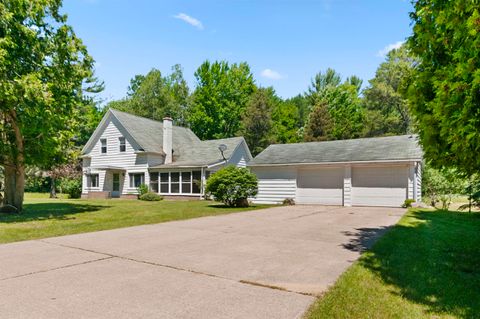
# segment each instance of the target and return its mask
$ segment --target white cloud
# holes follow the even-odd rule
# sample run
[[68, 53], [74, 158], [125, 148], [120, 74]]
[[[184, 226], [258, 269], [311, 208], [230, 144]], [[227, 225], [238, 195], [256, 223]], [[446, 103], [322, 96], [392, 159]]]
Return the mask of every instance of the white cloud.
[[404, 41], [398, 41], [398, 42], [391, 44], [388, 45], [381, 50], [377, 52], [377, 56], [381, 57], [385, 57], [391, 50], [400, 48], [404, 43]]
[[260, 74], [262, 77], [274, 80], [279, 80], [284, 78], [285, 77], [278, 72], [267, 68], [268, 69], [264, 69]]
[[180, 13], [176, 15], [175, 14], [174, 18], [179, 19], [201, 30], [205, 29], [201, 21], [184, 13]]

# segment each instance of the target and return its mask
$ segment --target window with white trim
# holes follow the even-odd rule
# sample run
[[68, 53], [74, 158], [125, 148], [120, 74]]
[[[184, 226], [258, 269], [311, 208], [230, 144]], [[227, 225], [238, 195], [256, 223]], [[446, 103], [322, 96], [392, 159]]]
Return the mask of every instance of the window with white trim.
[[107, 139], [100, 139], [101, 145], [101, 152], [102, 154], [106, 154], [107, 152]]
[[121, 152], [125, 152], [126, 150], [126, 142], [125, 137], [119, 137], [119, 151]]
[[91, 174], [87, 176], [88, 183], [87, 181], [88, 186], [93, 188], [98, 187], [99, 187], [99, 174]]
[[180, 172], [163, 172], [159, 174], [158, 182], [159, 186], [159, 190], [160, 194], [201, 194], [201, 171], [182, 171]]
[[140, 185], [144, 184], [145, 173], [129, 173], [130, 184], [130, 188], [136, 188], [140, 187]]

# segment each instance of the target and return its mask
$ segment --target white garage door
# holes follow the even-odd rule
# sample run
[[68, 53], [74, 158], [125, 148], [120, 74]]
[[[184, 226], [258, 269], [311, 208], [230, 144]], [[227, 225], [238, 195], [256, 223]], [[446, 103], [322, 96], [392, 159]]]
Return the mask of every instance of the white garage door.
[[307, 169], [298, 171], [297, 182], [296, 203], [311, 204], [343, 205], [343, 178], [344, 168], [321, 168], [319, 169]]
[[408, 172], [407, 167], [401, 166], [392, 166], [390, 167], [356, 167], [352, 168], [352, 205], [365, 206], [390, 206], [397, 207], [401, 205], [406, 198], [407, 194]]

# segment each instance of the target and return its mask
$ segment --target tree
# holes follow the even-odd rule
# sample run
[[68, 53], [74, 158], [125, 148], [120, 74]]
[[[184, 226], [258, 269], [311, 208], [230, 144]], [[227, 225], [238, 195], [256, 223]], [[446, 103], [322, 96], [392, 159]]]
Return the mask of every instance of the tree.
[[318, 101], [311, 112], [309, 118], [309, 120], [305, 128], [304, 135], [304, 140], [308, 142], [313, 141], [325, 141], [331, 139], [331, 134], [333, 125], [331, 117], [329, 113], [328, 108], [327, 102], [323, 101]]
[[458, 171], [452, 168], [447, 168], [440, 170], [433, 168], [429, 165], [426, 165], [423, 170], [422, 175], [422, 194], [430, 200], [431, 206], [436, 207], [439, 202], [441, 202], [441, 209], [448, 210], [449, 207], [452, 201], [453, 196], [462, 192], [466, 189], [467, 181], [459, 175]]
[[106, 106], [133, 114], [156, 120], [160, 120], [167, 116], [172, 117], [178, 125], [186, 125], [185, 116], [185, 112], [189, 95], [189, 88], [183, 76], [181, 66], [177, 64], [172, 67], [172, 73], [164, 77], [159, 70], [153, 69], [146, 75], [137, 75], [131, 79], [126, 98], [116, 101], [111, 102]]
[[412, 79], [414, 68], [417, 62], [411, 55], [405, 45], [397, 49], [391, 50], [387, 55], [386, 61], [380, 64], [373, 79], [369, 81], [369, 86], [363, 92], [367, 121], [365, 135], [368, 136], [391, 135], [408, 134], [411, 130], [411, 118], [408, 108], [408, 101], [406, 97], [406, 91]]
[[230, 65], [226, 61], [217, 62], [219, 61], [212, 62], [206, 61], [195, 71], [196, 87], [192, 97], [188, 117], [188, 121], [194, 133], [202, 139], [213, 139], [231, 137], [241, 130], [241, 121], [250, 97], [256, 88], [250, 68], [247, 63], [234, 64]]
[[[293, 98], [295, 99], [289, 99], [285, 101], [280, 101], [275, 104], [272, 115], [273, 121], [273, 126], [274, 142], [281, 143], [293, 143], [301, 141], [303, 137], [301, 133], [301, 129], [303, 125], [303, 120], [300, 118], [303, 110], [299, 108], [299, 99]], [[300, 107], [301, 107], [306, 104], [301, 104]]]
[[252, 94], [246, 107], [246, 111], [242, 120], [242, 133], [251, 151], [253, 156], [257, 155], [271, 143], [273, 138], [272, 133], [273, 124], [272, 119], [272, 113], [275, 103], [275, 99], [279, 100], [275, 95], [273, 88], [261, 88]]
[[5, 196], [4, 203], [16, 207], [18, 211], [22, 210], [25, 181], [25, 165], [42, 166], [53, 160], [51, 154], [56, 154], [70, 143], [74, 134], [72, 128], [79, 116], [86, 79], [93, 79], [93, 61], [82, 42], [75, 34], [72, 28], [66, 24], [67, 17], [59, 12], [61, 0], [40, 0], [36, 1], [1, 1], [0, 7], [0, 162], [5, 172]]
[[480, 15], [477, 1], [457, 1], [419, 0], [414, 2], [414, 12], [410, 15], [413, 22], [413, 33], [407, 43], [412, 52], [419, 60], [409, 94], [411, 104], [410, 108], [419, 130], [419, 135], [425, 156], [435, 167], [454, 166], [467, 175], [471, 175], [480, 170], [480, 99], [480, 57], [479, 53], [480, 39]]
[[[311, 104], [313, 108], [321, 104], [327, 110], [329, 115], [328, 119], [321, 120], [319, 116], [326, 113], [324, 109], [316, 109], [316, 115], [312, 109], [304, 131], [304, 138], [317, 140], [318, 138], [322, 140], [327, 139], [344, 139], [360, 137], [363, 129], [363, 124], [364, 114], [359, 95], [361, 85], [361, 81], [358, 77], [354, 76], [349, 77], [344, 83], [341, 83], [341, 75], [332, 69], [328, 69], [325, 73], [319, 72], [312, 81], [311, 85], [306, 93], [306, 97]], [[328, 127], [329, 132], [319, 128], [326, 126], [325, 123], [331, 123]], [[317, 125], [316, 121], [321, 121]]]
[[249, 205], [248, 198], [254, 197], [258, 191], [258, 181], [256, 175], [252, 173], [246, 168], [238, 168], [232, 165], [230, 165], [219, 170], [209, 177], [207, 181], [206, 188], [207, 194], [211, 194], [217, 200], [222, 202], [228, 206], [245, 207]]

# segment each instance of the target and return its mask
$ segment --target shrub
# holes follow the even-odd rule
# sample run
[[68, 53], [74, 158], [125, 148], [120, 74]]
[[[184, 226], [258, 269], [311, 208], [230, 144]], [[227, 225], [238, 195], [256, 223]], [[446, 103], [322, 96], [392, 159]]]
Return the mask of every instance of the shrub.
[[416, 201], [412, 199], [406, 199], [402, 205], [400, 206], [403, 208], [408, 208], [412, 207], [412, 204]]
[[149, 189], [147, 185], [145, 184], [141, 184], [137, 189], [139, 197], [149, 192]]
[[232, 207], [244, 207], [249, 205], [248, 198], [256, 195], [258, 190], [258, 182], [257, 177], [246, 168], [238, 168], [234, 166], [227, 166], [212, 174], [207, 181], [206, 188], [206, 192], [211, 195], [217, 200], [222, 202], [226, 205]]
[[440, 170], [435, 169], [427, 165], [423, 170], [422, 181], [422, 192], [424, 196], [429, 198], [431, 206], [436, 207], [438, 203], [441, 203], [441, 209], [448, 210], [451, 203], [453, 195], [461, 193], [464, 191], [467, 180], [459, 175], [455, 169], [447, 168]]
[[60, 188], [62, 192], [63, 193], [68, 194], [69, 199], [70, 198], [81, 198], [82, 186], [81, 178], [62, 178], [60, 182]]
[[295, 202], [293, 198], [285, 198], [282, 203], [284, 205], [295, 205]]
[[155, 193], [151, 192], [147, 192], [139, 196], [139, 199], [145, 201], [160, 201], [164, 198], [163, 197]]

